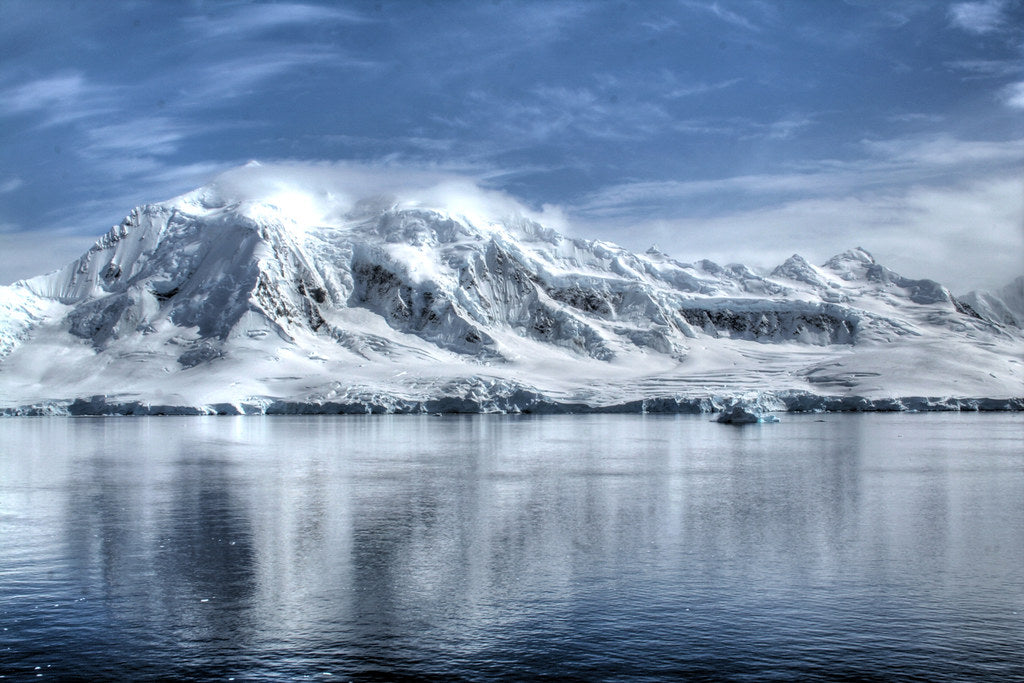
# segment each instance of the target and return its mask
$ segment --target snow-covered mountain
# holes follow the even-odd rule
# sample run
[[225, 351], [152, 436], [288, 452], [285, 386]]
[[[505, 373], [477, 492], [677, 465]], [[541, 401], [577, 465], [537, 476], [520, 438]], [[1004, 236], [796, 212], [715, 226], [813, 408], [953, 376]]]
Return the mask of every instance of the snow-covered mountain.
[[513, 211], [501, 217], [434, 203], [378, 197], [353, 201], [320, 188], [280, 187], [253, 196], [216, 183], [173, 200], [137, 208], [76, 261], [57, 271], [0, 288], [0, 408], [12, 413], [574, 410], [710, 410], [741, 394], [776, 408], [1023, 407], [1024, 382], [1021, 279], [998, 294], [973, 294], [960, 301], [936, 281], [908, 279], [883, 266], [860, 248], [837, 255], [818, 268], [796, 254], [769, 274], [705, 261], [684, 264], [654, 249], [637, 255], [610, 243], [569, 238]]
[[960, 300], [975, 312], [988, 319], [1002, 324], [1019, 328], [1024, 328], [1024, 276], [1019, 276], [1005, 286], [993, 292], [984, 290], [974, 291], [964, 296]]

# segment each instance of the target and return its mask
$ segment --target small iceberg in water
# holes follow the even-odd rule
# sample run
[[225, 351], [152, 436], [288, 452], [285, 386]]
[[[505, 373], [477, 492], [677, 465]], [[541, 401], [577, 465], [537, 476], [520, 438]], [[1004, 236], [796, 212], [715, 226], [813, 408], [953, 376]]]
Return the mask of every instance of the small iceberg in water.
[[770, 414], [762, 414], [741, 404], [735, 404], [725, 409], [719, 416], [716, 421], [720, 423], [732, 424], [779, 423], [779, 418]]

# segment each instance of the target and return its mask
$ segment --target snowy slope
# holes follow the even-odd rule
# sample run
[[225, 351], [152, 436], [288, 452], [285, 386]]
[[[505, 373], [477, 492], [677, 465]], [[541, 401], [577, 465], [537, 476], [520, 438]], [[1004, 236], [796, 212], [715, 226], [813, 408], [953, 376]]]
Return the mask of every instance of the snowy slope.
[[974, 311], [988, 319], [1006, 325], [1024, 328], [1024, 276], [1019, 276], [1002, 288], [993, 292], [983, 290], [975, 291], [961, 297], [961, 301], [971, 307]]
[[[904, 397], [990, 398], [990, 408], [1024, 396], [1024, 338], [1020, 321], [978, 294], [966, 305], [935, 281], [908, 279], [877, 263], [865, 250], [853, 249], [816, 268], [797, 255], [762, 276], [743, 266], [679, 262], [656, 250], [636, 255], [613, 244], [568, 238], [513, 210], [494, 216], [449, 203], [410, 198], [352, 198], [342, 189], [279, 186], [254, 194], [217, 182], [173, 200], [137, 208], [78, 260], [53, 273], [0, 288], [0, 409], [35, 412], [109, 412], [373, 410], [707, 409], [743, 393], [786, 407], [930, 406], [937, 402]], [[1020, 305], [1006, 295], [1001, 304]]]

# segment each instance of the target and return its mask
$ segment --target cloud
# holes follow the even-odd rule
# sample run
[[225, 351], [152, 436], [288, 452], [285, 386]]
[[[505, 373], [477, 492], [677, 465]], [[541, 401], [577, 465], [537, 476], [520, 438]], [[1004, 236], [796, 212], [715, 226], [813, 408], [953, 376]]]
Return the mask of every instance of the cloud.
[[719, 19], [727, 23], [744, 29], [749, 31], [758, 32], [762, 30], [746, 17], [725, 7], [719, 2], [699, 2], [692, 0], [682, 0], [681, 4], [685, 7], [696, 10], [711, 13]]
[[[967, 182], [870, 186], [865, 179], [867, 166], [828, 171], [825, 163], [819, 172], [738, 176], [716, 181], [632, 183], [604, 189], [587, 207], [530, 209], [509, 194], [485, 188], [487, 173], [453, 172], [443, 167], [393, 161], [357, 163], [280, 161], [229, 169], [208, 182], [224, 201], [298, 201], [310, 216], [339, 217], [369, 203], [436, 208], [482, 220], [519, 215], [572, 234], [611, 239], [637, 250], [655, 242], [682, 260], [709, 258], [723, 262], [743, 262], [756, 267], [773, 267], [796, 251], [816, 262], [858, 244], [870, 250], [884, 263], [911, 277], [932, 277], [960, 292], [977, 287], [997, 287], [1020, 273], [1020, 257], [1024, 252], [1024, 198], [1016, 172], [994, 172]], [[94, 211], [90, 234], [66, 229], [1, 233], [0, 283], [50, 270], [74, 259], [112, 221], [138, 202], [132, 195], [80, 207], [79, 218]], [[201, 164], [146, 174], [150, 185], [132, 189], [146, 200], [180, 193], [208, 180], [220, 166]], [[711, 193], [759, 195], [766, 201], [754, 207], [737, 205], [701, 217], [678, 209], [698, 203]], [[644, 216], [635, 207], [656, 204], [659, 197], [679, 201], [667, 211]], [[117, 217], [106, 216], [113, 202], [119, 207]]]
[[1013, 60], [991, 60], [975, 59], [946, 62], [946, 66], [952, 69], [971, 73], [978, 77], [1005, 77], [1024, 72], [1024, 64], [1019, 59]]
[[655, 181], [626, 183], [604, 187], [590, 195], [574, 207], [574, 212], [585, 219], [595, 217], [624, 219], [662, 215], [682, 215], [719, 210], [716, 199], [727, 198], [734, 202], [747, 201], [752, 197], [759, 203], [786, 195], [809, 194], [817, 195], [825, 192], [836, 191], [849, 186], [850, 180], [842, 174], [830, 173], [790, 173], [786, 174], [754, 174], [715, 179], [688, 181]]
[[63, 73], [29, 81], [0, 91], [0, 116], [8, 116], [30, 114], [36, 119], [38, 126], [45, 127], [72, 122], [113, 111], [117, 88], [105, 88], [90, 82], [80, 73]]
[[679, 24], [675, 19], [664, 17], [659, 17], [645, 22], [641, 22], [640, 26], [648, 30], [653, 33], [659, 33], [677, 28]]
[[89, 141], [82, 151], [88, 155], [104, 155], [112, 153], [119, 156], [126, 153], [134, 155], [168, 155], [177, 151], [181, 141], [191, 135], [199, 133], [208, 133], [212, 131], [210, 124], [191, 124], [165, 117], [139, 117], [120, 122], [91, 127], [85, 132]]
[[725, 89], [742, 82], [743, 78], [735, 78], [711, 83], [698, 83], [688, 86], [683, 86], [666, 94], [666, 97], [675, 99], [676, 98], [687, 97]]
[[[0, 184], [17, 175], [25, 185], [1, 197], [18, 225], [71, 225], [95, 234], [137, 202], [160, 199], [200, 183], [212, 172], [251, 156], [378, 159], [371, 166], [419, 166], [521, 194], [530, 201], [568, 201], [580, 219], [604, 225], [711, 219], [808, 202], [873, 201], [917, 187], [959, 188], [963, 178], [991, 178], [1024, 161], [1014, 115], [1024, 108], [1016, 3], [909, 0], [884, 6], [865, 0], [824, 13], [806, 3], [782, 6], [750, 0], [677, 0], [650, 8], [586, 2], [440, 3], [327, 3], [316, 0], [275, 3], [129, 4], [105, 17], [83, 11], [29, 9], [33, 18], [0, 28], [11, 48], [8, 62], [0, 66], [0, 128], [11, 155]], [[890, 72], [896, 60], [921, 69], [921, 79]], [[949, 134], [894, 138], [892, 131], [944, 131]], [[988, 140], [959, 140], [953, 131], [980, 131]], [[827, 48], [847, 40], [858, 54]]]
[[[71, 239], [84, 235], [94, 240], [136, 206], [172, 198], [210, 182], [217, 174], [239, 165], [241, 161], [199, 161], [183, 164], [173, 164], [151, 156], [114, 156], [93, 162], [90, 166], [97, 178], [93, 186], [87, 185], [88, 198], [77, 203], [72, 207], [63, 206], [33, 215], [33, 224], [39, 228], [42, 234], [54, 233], [65, 234]], [[54, 261], [49, 269], [63, 265], [65, 261]], [[21, 227], [12, 226], [11, 232], [17, 232]]]
[[218, 14], [185, 17], [182, 21], [186, 30], [194, 31], [208, 38], [218, 38], [226, 36], [244, 37], [265, 32], [284, 27], [303, 25], [315, 25], [329, 23], [364, 23], [370, 20], [366, 16], [347, 8], [291, 3], [280, 4], [249, 4]]
[[579, 136], [591, 141], [622, 142], [649, 138], [672, 124], [672, 117], [657, 103], [641, 100], [637, 101], [615, 98], [589, 88], [540, 85], [529, 90], [516, 97], [482, 91], [470, 92], [462, 115], [456, 118], [434, 118], [435, 122], [449, 127], [461, 129], [480, 137], [501, 141], [497, 149], [515, 150], [525, 146], [566, 141], [567, 135]]
[[[493, 85], [495, 73], [506, 73], [520, 64], [529, 65], [585, 25], [588, 15], [599, 13], [600, 3], [573, 1], [546, 0], [539, 2], [490, 2], [450, 3], [456, 14], [432, 11], [430, 18], [411, 24], [400, 21], [395, 24], [397, 30], [408, 31], [404, 40], [396, 41], [391, 51], [403, 68], [415, 71], [417, 87], [437, 92], [465, 92], [467, 83], [479, 84], [482, 80]], [[602, 45], [614, 42], [612, 36], [602, 37]], [[552, 53], [550, 59], [561, 60], [564, 54]], [[498, 84], [507, 86], [506, 77], [500, 77]], [[428, 43], [421, 43], [422, 36], [427, 36]], [[572, 44], [568, 51], [576, 50], [577, 45]]]
[[458, 141], [451, 137], [437, 138], [418, 136], [377, 136], [334, 134], [310, 135], [309, 138], [321, 143], [338, 144], [369, 149], [386, 148], [384, 147], [411, 149], [435, 153], [455, 151]]
[[1005, 87], [1002, 92], [1003, 100], [1008, 106], [1018, 109], [1024, 109], [1024, 81], [1011, 84]]
[[741, 175], [689, 181], [640, 181], [605, 186], [587, 196], [574, 206], [574, 212], [584, 216], [622, 217], [673, 211], [677, 214], [694, 212], [694, 207], [713, 206], [715, 198], [727, 198], [733, 202], [780, 203], [797, 197], [848, 196], [876, 190], [881, 187], [900, 188], [918, 184], [952, 182], [967, 177], [1014, 169], [1024, 162], [1024, 138], [999, 142], [959, 140], [945, 135], [863, 141], [860, 146], [864, 154], [858, 159], [844, 161], [828, 159], [790, 164], [786, 172]]
[[937, 279], [960, 293], [979, 287], [997, 288], [1021, 273], [1021, 256], [1024, 252], [1024, 198], [1017, 175], [996, 175], [965, 184], [935, 187], [915, 186], [892, 191], [882, 190], [851, 196], [836, 195], [796, 200], [703, 218], [651, 219], [635, 223], [602, 221], [592, 227], [614, 235], [631, 234], [627, 247], [638, 249], [654, 241], [673, 256], [686, 260], [706, 258], [722, 262], [742, 262], [755, 267], [770, 268], [796, 252], [819, 264], [834, 254], [858, 245], [869, 249], [881, 262], [910, 277]]
[[568, 209], [570, 217], [613, 240], [619, 235], [631, 235], [627, 247], [639, 249], [654, 241], [671, 252], [671, 244], [685, 245], [686, 253], [675, 256], [745, 262], [764, 267], [775, 265], [794, 251], [819, 260], [860, 243], [909, 276], [938, 278], [960, 290], [981, 286], [996, 287], [1020, 273], [1024, 244], [1024, 198], [1018, 172], [1024, 157], [1024, 139], [997, 142], [957, 140], [948, 136], [915, 137], [863, 142], [863, 157], [850, 161], [826, 160], [791, 165], [789, 172], [741, 175], [709, 180], [628, 182], [599, 189]]
[[[267, 80], [304, 68], [369, 69], [381, 64], [347, 56], [331, 45], [290, 41], [286, 43], [256, 43], [240, 46], [229, 40], [254, 36], [277, 26], [317, 26], [327, 23], [365, 21], [361, 16], [347, 9], [300, 4], [252, 4], [213, 16], [182, 18], [187, 29], [202, 35], [205, 42], [188, 53], [179, 53], [179, 63], [163, 63], [149, 70], [145, 79], [127, 80], [115, 85], [91, 79], [81, 72], [66, 70], [18, 83], [25, 75], [13, 66], [0, 70], [0, 82], [9, 84], [0, 88], [0, 117], [32, 115], [35, 128], [72, 124], [88, 124], [101, 119], [101, 125], [144, 125], [149, 117], [141, 116], [131, 123], [133, 112], [139, 111], [141, 103], [158, 101], [170, 111], [200, 113], [214, 107], [223, 107], [225, 98], [250, 94]], [[166, 30], [177, 27], [171, 23]]]
[[887, 116], [886, 120], [894, 122], [904, 123], [925, 124], [934, 124], [943, 122], [947, 118], [943, 115], [931, 113], [911, 112], [905, 112]]
[[7, 180], [0, 182], [0, 194], [4, 194], [13, 192], [23, 186], [24, 182], [20, 177], [12, 177]]
[[727, 136], [737, 140], [767, 140], [776, 141], [793, 139], [803, 132], [815, 125], [822, 114], [811, 111], [811, 113], [796, 113], [771, 121], [758, 121], [743, 117], [678, 120], [672, 122], [670, 126], [673, 130], [685, 133], [705, 135]]
[[949, 12], [951, 21], [954, 26], [975, 34], [984, 34], [996, 31], [1002, 27], [1003, 21], [1003, 9], [1005, 4], [1003, 0], [985, 0], [973, 2], [960, 2], [951, 6]]
[[867, 171], [879, 170], [919, 169], [924, 173], [930, 173], [934, 170], [955, 167], [963, 167], [974, 164], [993, 164], [1018, 163], [1024, 160], [1024, 139], [1013, 139], [998, 141], [984, 141], [962, 140], [944, 134], [932, 136], [918, 136], [881, 140], [866, 140], [861, 143], [866, 151], [878, 161], [868, 163]]
[[266, 49], [238, 58], [234, 57], [213, 62], [197, 70], [194, 84], [185, 86], [183, 104], [194, 109], [206, 108], [211, 102], [222, 103], [224, 99], [252, 94], [266, 81], [282, 76], [293, 71], [310, 68], [355, 69], [362, 70], [379, 68], [382, 64], [366, 60], [351, 58], [334, 49], [324, 49], [313, 46], [303, 49], [290, 49], [280, 50]]
[[300, 198], [307, 214], [335, 220], [364, 206], [385, 204], [438, 209], [484, 221], [504, 217], [522, 216], [557, 229], [567, 229], [561, 209], [547, 206], [535, 211], [505, 192], [484, 188], [484, 177], [450, 172], [426, 165], [391, 162], [315, 162], [276, 161], [263, 163], [251, 162], [242, 167], [230, 169], [216, 177], [209, 186], [223, 202], [273, 201], [278, 197]]
[[813, 124], [814, 120], [812, 116], [798, 115], [777, 120], [768, 125], [768, 138], [776, 140], [784, 140], [792, 138], [799, 131]]
[[[557, 41], [565, 36], [567, 28], [575, 26], [588, 14], [596, 9], [593, 3], [561, 0], [546, 0], [541, 2], [531, 2], [519, 3], [509, 6], [502, 3], [476, 3], [480, 12], [491, 21], [499, 23], [496, 33], [515, 36], [516, 40], [503, 46], [516, 52], [532, 49]], [[498, 47], [491, 43], [490, 48]]]
[[84, 78], [79, 74], [65, 75], [39, 79], [8, 89], [0, 93], [0, 112], [9, 114], [35, 111], [46, 108], [71, 99], [76, 99], [87, 89]]

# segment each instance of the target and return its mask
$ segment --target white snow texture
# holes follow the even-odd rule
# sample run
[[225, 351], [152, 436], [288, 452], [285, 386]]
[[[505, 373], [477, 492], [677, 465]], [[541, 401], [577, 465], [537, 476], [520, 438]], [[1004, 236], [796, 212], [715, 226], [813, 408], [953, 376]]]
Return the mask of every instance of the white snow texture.
[[744, 402], [761, 410], [1020, 409], [1024, 406], [1024, 277], [996, 292], [976, 292], [957, 298], [936, 281], [907, 279], [882, 265], [860, 248], [837, 255], [818, 268], [796, 254], [769, 274], [706, 261], [684, 264], [654, 249], [638, 255], [606, 242], [568, 238], [504, 196], [451, 184], [419, 187], [392, 197], [250, 164], [175, 200], [137, 208], [76, 261], [52, 273], [0, 287], [0, 412], [7, 414], [70, 414], [458, 412], [713, 411]]

